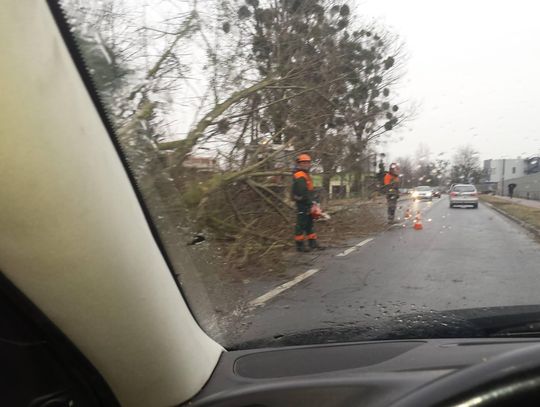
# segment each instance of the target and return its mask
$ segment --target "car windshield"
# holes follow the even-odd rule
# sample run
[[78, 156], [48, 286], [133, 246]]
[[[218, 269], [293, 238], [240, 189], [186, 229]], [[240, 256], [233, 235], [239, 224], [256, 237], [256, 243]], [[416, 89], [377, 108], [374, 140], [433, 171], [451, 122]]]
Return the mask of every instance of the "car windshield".
[[[79, 45], [72, 55], [91, 81], [84, 81], [100, 95], [99, 105], [108, 112], [111, 131], [139, 192], [181, 290], [200, 326], [228, 349], [359, 340], [480, 336], [470, 325], [488, 315], [503, 315], [518, 306], [538, 305], [538, 273], [540, 262], [540, 128], [534, 117], [540, 105], [540, 30], [536, 2], [519, 2], [519, 6], [485, 0], [442, 3], [429, 1], [375, 0], [61, 0], [70, 37]], [[435, 189], [444, 193], [414, 194]], [[452, 195], [452, 191], [478, 194]]]
[[462, 185], [458, 186], [453, 187], [453, 191], [458, 192], [475, 192], [475, 187], [471, 185]]

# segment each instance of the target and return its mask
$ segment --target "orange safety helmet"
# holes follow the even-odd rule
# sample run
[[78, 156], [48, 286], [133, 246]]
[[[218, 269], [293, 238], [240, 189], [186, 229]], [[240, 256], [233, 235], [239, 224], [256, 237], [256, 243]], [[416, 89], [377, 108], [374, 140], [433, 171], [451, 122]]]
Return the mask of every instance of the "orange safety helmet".
[[299, 154], [296, 160], [298, 162], [311, 162], [311, 157], [307, 154]]
[[399, 164], [395, 163], [391, 163], [389, 167], [389, 171], [391, 172], [398, 173], [400, 172], [400, 169]]

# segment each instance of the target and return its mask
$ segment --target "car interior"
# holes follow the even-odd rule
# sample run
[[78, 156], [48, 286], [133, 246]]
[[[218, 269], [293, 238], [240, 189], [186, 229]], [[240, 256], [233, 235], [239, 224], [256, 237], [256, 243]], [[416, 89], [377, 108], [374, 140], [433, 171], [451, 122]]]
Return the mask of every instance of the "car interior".
[[0, 170], [2, 198], [0, 207], [0, 355], [2, 376], [0, 406], [50, 406], [203, 406], [208, 407], [349, 406], [534, 406], [540, 398], [540, 344], [536, 338], [514, 336], [434, 339], [402, 339], [256, 348], [236, 350], [225, 348], [201, 329], [189, 306], [118, 142], [59, 5], [55, 0], [4, 0], [0, 5], [0, 31], [2, 55], [0, 62]]

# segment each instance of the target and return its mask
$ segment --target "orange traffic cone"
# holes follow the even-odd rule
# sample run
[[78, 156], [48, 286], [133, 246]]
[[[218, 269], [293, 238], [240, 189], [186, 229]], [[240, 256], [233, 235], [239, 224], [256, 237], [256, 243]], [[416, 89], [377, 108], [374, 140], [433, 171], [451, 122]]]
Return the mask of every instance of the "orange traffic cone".
[[414, 224], [413, 228], [416, 230], [422, 230], [423, 228], [423, 226], [421, 218], [420, 212], [418, 212], [414, 220]]

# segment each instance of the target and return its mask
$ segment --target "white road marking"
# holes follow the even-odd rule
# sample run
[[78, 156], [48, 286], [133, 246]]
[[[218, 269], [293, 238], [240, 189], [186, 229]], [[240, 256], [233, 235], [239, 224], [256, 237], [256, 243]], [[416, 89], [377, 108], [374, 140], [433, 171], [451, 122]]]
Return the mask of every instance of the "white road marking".
[[341, 257], [345, 256], [349, 254], [355, 250], [356, 250], [356, 246], [354, 246], [350, 248], [341, 253], [337, 254], [336, 257]]
[[368, 238], [352, 247], [348, 249], [343, 252], [336, 255], [336, 257], [343, 257], [349, 254], [354, 251], [358, 248], [368, 243], [374, 239], [372, 238]]
[[281, 293], [297, 284], [316, 273], [321, 269], [311, 269], [299, 275], [293, 279], [273, 289], [267, 293], [256, 298], [248, 303], [249, 306], [254, 307], [264, 305], [268, 301]]

